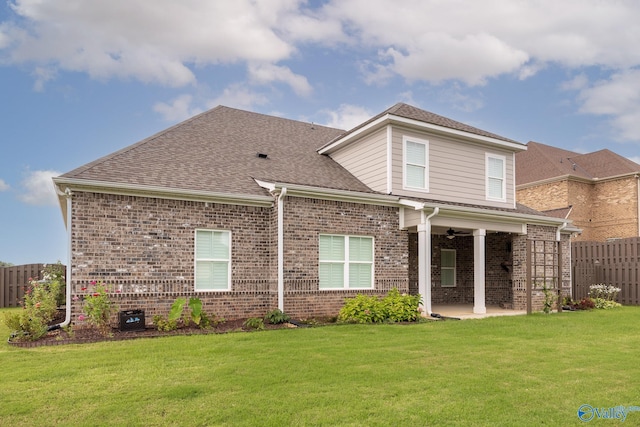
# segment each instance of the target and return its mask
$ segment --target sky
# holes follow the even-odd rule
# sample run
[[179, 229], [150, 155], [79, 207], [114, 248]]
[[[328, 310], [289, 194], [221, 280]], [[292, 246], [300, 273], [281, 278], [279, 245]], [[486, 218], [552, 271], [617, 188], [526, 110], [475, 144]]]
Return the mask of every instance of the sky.
[[134, 143], [194, 115], [220, 105], [347, 129], [401, 101], [524, 143], [534, 141], [582, 153], [607, 148], [640, 164], [640, 3], [634, 0], [345, 0], [312, 1], [294, 0], [120, 0], [98, 1], [64, 0], [0, 0], [0, 261], [16, 264], [68, 262], [67, 235], [51, 178]]

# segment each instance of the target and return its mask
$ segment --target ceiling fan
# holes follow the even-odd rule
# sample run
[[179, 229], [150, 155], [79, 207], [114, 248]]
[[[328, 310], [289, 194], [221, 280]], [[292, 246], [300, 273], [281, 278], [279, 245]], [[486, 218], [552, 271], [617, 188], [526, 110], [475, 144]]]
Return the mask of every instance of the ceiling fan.
[[451, 228], [449, 228], [446, 232], [446, 238], [449, 239], [454, 239], [456, 236], [461, 235], [469, 235], [470, 233], [460, 231], [456, 231]]

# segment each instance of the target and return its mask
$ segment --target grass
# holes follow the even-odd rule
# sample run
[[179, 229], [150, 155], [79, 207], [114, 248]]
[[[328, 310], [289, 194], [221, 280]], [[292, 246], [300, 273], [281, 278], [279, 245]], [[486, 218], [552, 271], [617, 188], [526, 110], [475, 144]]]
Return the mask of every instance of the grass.
[[[281, 426], [285, 425], [344, 426], [441, 426], [584, 425], [577, 417], [578, 406], [586, 403], [599, 408], [640, 405], [640, 365], [637, 361], [640, 347], [640, 307], [625, 307], [615, 310], [423, 323], [414, 325], [350, 325], [276, 331], [185, 337], [181, 336], [129, 341], [21, 349], [0, 343], [0, 417], [3, 425], [21, 426], [48, 425], [117, 425], [140, 426], [187, 425], [202, 426]], [[640, 425], [640, 412], [628, 414], [627, 422]], [[594, 426], [618, 421], [593, 419]], [[5, 327], [0, 326], [0, 337], [9, 335]]]

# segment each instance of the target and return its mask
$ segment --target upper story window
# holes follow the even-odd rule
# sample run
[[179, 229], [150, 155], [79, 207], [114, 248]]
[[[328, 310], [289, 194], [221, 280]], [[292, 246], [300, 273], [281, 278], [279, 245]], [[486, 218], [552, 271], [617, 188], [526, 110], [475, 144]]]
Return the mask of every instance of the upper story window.
[[506, 158], [505, 156], [490, 154], [486, 154], [486, 196], [488, 200], [506, 201]]
[[336, 235], [319, 235], [319, 289], [332, 289], [357, 288], [362, 289], [373, 288], [373, 255], [374, 241], [372, 237]]
[[195, 291], [230, 290], [231, 266], [231, 234], [229, 231], [207, 230], [196, 230], [195, 241]]
[[403, 182], [405, 189], [414, 189], [424, 191], [428, 191], [428, 141], [404, 136], [403, 139], [403, 173], [404, 177]]

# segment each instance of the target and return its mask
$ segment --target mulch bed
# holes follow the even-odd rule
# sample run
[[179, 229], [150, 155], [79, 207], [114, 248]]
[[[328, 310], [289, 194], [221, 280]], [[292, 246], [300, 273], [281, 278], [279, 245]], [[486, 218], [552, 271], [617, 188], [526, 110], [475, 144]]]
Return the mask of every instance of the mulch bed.
[[[181, 327], [173, 331], [160, 331], [149, 325], [142, 331], [123, 331], [113, 328], [105, 334], [92, 327], [72, 328], [70, 333], [62, 329], [49, 331], [45, 336], [35, 341], [9, 339], [8, 343], [13, 346], [27, 348], [72, 344], [77, 344], [110, 341], [118, 341], [135, 339], [187, 335], [214, 334], [221, 334], [235, 332], [248, 332], [256, 330], [244, 327], [245, 319], [223, 321], [212, 328], [202, 329], [196, 326]], [[290, 320], [292, 321], [280, 324], [263, 323], [266, 330], [307, 327], [309, 320], [303, 321]], [[322, 319], [315, 319], [310, 322], [314, 325], [329, 324], [332, 320]], [[64, 312], [60, 318], [54, 319], [53, 324], [60, 324], [64, 319]]]

